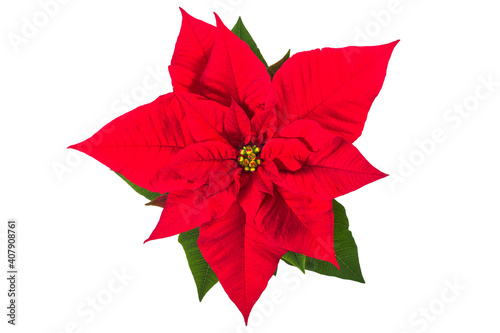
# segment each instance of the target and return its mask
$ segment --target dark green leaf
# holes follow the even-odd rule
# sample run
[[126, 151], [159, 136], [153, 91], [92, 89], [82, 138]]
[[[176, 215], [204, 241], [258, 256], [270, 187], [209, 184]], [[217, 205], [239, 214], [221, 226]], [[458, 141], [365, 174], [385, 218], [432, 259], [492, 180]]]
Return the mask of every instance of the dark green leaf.
[[[351, 280], [363, 283], [365, 282], [363, 278], [359, 262], [357, 246], [351, 233], [349, 230], [349, 223], [345, 209], [341, 204], [334, 200], [333, 201], [333, 209], [335, 222], [334, 225], [334, 247], [337, 260], [340, 267], [340, 271], [331, 263], [308, 257], [306, 257], [305, 266], [306, 270], [314, 271], [320, 274]], [[283, 260], [291, 265], [298, 266], [287, 260]], [[285, 256], [289, 254], [288, 252]]]
[[143, 196], [150, 200], [154, 200], [155, 199], [162, 194], [160, 193], [152, 192], [139, 186], [138, 186], [131, 182], [122, 175], [118, 173], [115, 173], [119, 176], [133, 189], [138, 193]]
[[241, 17], [239, 17], [237, 22], [231, 31], [242, 40], [247, 43], [256, 56], [263, 62], [266, 67], [268, 67], [268, 66], [265, 60], [255, 42], [246, 28], [243, 23]]
[[289, 251], [282, 258], [285, 262], [298, 268], [304, 273], [305, 273], [306, 256], [304, 255]]
[[287, 60], [290, 58], [290, 51], [292, 50], [288, 50], [288, 51], [283, 58], [274, 64], [268, 67], [267, 70], [272, 80], [275, 74], [278, 70], [285, 62]]
[[197, 242], [199, 235], [199, 228], [194, 229], [180, 234], [178, 240], [183, 247], [187, 257], [188, 263], [196, 284], [200, 302], [201, 302], [206, 293], [218, 282], [218, 278], [205, 260], [198, 247]]

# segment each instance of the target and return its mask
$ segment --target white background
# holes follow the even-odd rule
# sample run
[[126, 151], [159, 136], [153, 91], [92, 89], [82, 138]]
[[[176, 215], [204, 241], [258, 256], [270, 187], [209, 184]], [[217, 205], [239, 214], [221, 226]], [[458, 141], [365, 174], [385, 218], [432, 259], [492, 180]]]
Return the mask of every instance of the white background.
[[[7, 218], [16, 217], [19, 222], [19, 300], [18, 327], [6, 325], [6, 279], [0, 283], [1, 331], [54, 333], [69, 332], [382, 332], [387, 333], [440, 332], [499, 332], [499, 296], [499, 194], [500, 61], [498, 5], [491, 0], [471, 1], [400, 0], [395, 8], [390, 0], [342, 1], [277, 1], [251, 0], [162, 1], [156, 0], [124, 1], [72, 0], [58, 6], [46, 23], [40, 1], [1, 1], [0, 122], [0, 223], [2, 271], [6, 265], [5, 236]], [[230, 28], [240, 14], [269, 64], [279, 60], [289, 47], [293, 53], [316, 48], [385, 43], [401, 38], [390, 62], [386, 82], [370, 113], [363, 135], [355, 144], [370, 162], [392, 176], [339, 199], [346, 207], [356, 241], [366, 285], [310, 273], [302, 276], [281, 262], [278, 277], [273, 278], [253, 312], [248, 327], [218, 283], [200, 304], [182, 248], [174, 238], [142, 244], [157, 223], [161, 209], [142, 206], [146, 201], [100, 163], [80, 153], [72, 153], [64, 148], [88, 137], [110, 119], [171, 90], [170, 77], [159, 75], [156, 87], [145, 89], [141, 86], [149, 71], [166, 72], [181, 23], [180, 5], [197, 18], [215, 23], [212, 13], [215, 9]], [[96, 296], [107, 303], [98, 311], [91, 310], [87, 302]], [[133, 278], [121, 285], [113, 276], [123, 271]], [[23, 37], [26, 20], [41, 26]], [[480, 80], [489, 78], [498, 83], [489, 90]], [[15, 35], [26, 39], [16, 48], [10, 40]], [[439, 142], [429, 143], [435, 131], [442, 133]], [[459, 290], [451, 290], [449, 284], [460, 284]], [[427, 142], [423, 150], [415, 142]], [[461, 115], [456, 111], [460, 106], [466, 111]]]

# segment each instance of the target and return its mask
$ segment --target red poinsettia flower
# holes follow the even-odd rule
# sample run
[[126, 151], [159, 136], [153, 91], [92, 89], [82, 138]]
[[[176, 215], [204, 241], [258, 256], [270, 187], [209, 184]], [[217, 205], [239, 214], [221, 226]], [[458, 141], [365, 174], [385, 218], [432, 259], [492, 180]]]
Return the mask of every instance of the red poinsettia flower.
[[369, 164], [352, 143], [360, 136], [370, 107], [382, 86], [390, 56], [397, 42], [371, 47], [326, 48], [296, 54], [284, 63], [271, 81], [265, 66], [245, 43], [224, 26], [217, 16], [217, 27], [195, 19], [183, 11], [183, 21], [170, 68], [174, 91], [113, 120], [88, 140], [70, 147], [88, 154], [134, 183], [153, 192], [169, 193], [158, 224], [148, 240], [169, 237], [200, 226], [198, 244], [205, 259], [216, 274], [226, 292], [242, 313], [246, 321], [252, 308], [275, 271], [281, 257], [289, 250], [338, 265], [334, 254], [332, 199], [386, 176]]

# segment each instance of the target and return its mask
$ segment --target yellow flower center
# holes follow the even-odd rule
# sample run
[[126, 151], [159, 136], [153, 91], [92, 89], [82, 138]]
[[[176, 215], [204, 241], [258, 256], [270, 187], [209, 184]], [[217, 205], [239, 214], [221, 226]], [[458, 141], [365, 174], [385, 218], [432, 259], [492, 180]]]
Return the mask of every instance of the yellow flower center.
[[237, 159], [238, 162], [243, 169], [248, 172], [254, 172], [262, 162], [259, 156], [262, 149], [254, 145], [246, 145], [239, 151], [239, 155]]

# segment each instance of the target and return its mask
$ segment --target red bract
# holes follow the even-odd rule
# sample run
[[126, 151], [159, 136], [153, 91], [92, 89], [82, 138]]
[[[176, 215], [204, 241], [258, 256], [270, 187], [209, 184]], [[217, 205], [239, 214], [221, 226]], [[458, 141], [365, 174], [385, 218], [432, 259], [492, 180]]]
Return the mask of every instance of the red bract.
[[334, 254], [332, 199], [386, 176], [371, 165], [352, 144], [361, 134], [368, 111], [383, 83], [389, 58], [397, 42], [371, 47], [326, 48], [296, 54], [284, 63], [275, 75], [272, 82], [264, 64], [256, 57], [247, 44], [225, 27], [217, 16], [217, 28], [196, 19], [182, 11], [183, 21], [170, 68], [174, 91], [115, 119], [89, 139], [70, 147], [88, 154], [134, 183], [151, 191], [170, 194], [158, 201], [164, 206], [160, 221], [147, 241], [172, 236], [200, 226], [199, 248], [229, 296], [247, 320], [251, 310], [273, 274], [281, 257], [289, 250], [338, 265]]

